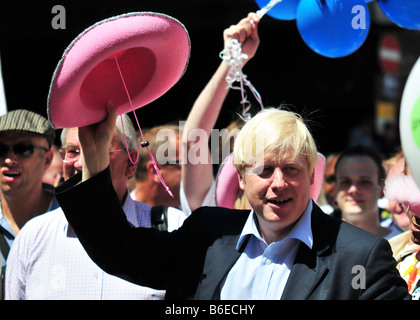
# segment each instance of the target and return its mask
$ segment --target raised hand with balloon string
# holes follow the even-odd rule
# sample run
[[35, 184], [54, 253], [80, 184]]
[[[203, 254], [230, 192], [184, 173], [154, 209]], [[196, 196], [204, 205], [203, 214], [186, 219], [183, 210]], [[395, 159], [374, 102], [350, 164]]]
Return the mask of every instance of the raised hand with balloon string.
[[[261, 16], [256, 13], [250, 13], [247, 18], [242, 19], [238, 24], [225, 30], [224, 35], [225, 46], [223, 50], [220, 54], [221, 58], [229, 64], [229, 70], [225, 78], [230, 88], [240, 90], [242, 97], [241, 103], [243, 108], [242, 115], [244, 119], [248, 119], [252, 116], [249, 112], [250, 106], [244, 86], [248, 86], [263, 110], [263, 106], [261, 98], [258, 92], [247, 78], [247, 77], [242, 71], [244, 64], [254, 55], [259, 44], [259, 39], [256, 27], [256, 23], [258, 23]], [[235, 81], [239, 83], [239, 87], [234, 85]]]
[[259, 23], [260, 19], [256, 13], [249, 13], [247, 17], [242, 19], [238, 24], [232, 26], [225, 30], [223, 34], [225, 43], [229, 38], [235, 39], [241, 43], [242, 53], [248, 56], [244, 59], [244, 63], [245, 63], [254, 56], [258, 48], [260, 40], [257, 29], [257, 24]]
[[[210, 138], [212, 129], [214, 128], [224, 102], [231, 87], [226, 84], [226, 78], [231, 70], [229, 61], [223, 59], [213, 75], [196, 99], [188, 116], [183, 130], [181, 147], [185, 150], [180, 154], [188, 154], [194, 147], [196, 140], [190, 136], [196, 129], [206, 133], [206, 137]], [[200, 161], [197, 163], [192, 163], [189, 158], [184, 161], [182, 165], [182, 186], [181, 190], [185, 195], [182, 205], [184, 211], [188, 211], [193, 210], [203, 205], [203, 201], [214, 182], [214, 175], [211, 155], [209, 150], [207, 150], [207, 161]], [[233, 40], [237, 41], [242, 47], [242, 54], [247, 56], [241, 62], [240, 69], [254, 57], [256, 53], [260, 43], [258, 32], [258, 26], [260, 19], [256, 13], [249, 13], [246, 17], [242, 19], [236, 24], [226, 28], [223, 33], [223, 38], [225, 45], [228, 41]], [[202, 144], [201, 141], [196, 143]]]

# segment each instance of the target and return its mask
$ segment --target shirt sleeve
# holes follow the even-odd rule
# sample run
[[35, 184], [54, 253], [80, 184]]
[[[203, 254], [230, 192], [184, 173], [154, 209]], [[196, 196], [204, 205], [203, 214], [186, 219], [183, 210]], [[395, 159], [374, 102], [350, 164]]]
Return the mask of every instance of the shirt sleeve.
[[5, 281], [5, 300], [26, 300], [26, 295], [25, 291], [26, 287], [26, 282], [27, 270], [25, 262], [27, 257], [25, 252], [22, 249], [26, 247], [25, 245], [26, 241], [25, 234], [22, 229], [16, 238], [10, 250], [7, 261]]

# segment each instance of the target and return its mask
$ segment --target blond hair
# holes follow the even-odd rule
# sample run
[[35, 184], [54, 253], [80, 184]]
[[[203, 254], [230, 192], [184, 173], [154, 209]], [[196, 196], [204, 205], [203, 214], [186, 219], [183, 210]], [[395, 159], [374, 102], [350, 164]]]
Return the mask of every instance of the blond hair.
[[273, 108], [268, 108], [261, 111], [257, 114], [244, 125], [237, 137], [234, 145], [233, 158], [234, 165], [243, 178], [244, 176], [246, 167], [253, 165], [258, 159], [263, 159], [263, 154], [277, 154], [281, 158], [286, 152], [290, 152], [293, 162], [302, 156], [306, 161], [310, 173], [312, 173], [317, 161], [317, 148], [314, 140], [308, 128], [299, 114], [290, 111]]

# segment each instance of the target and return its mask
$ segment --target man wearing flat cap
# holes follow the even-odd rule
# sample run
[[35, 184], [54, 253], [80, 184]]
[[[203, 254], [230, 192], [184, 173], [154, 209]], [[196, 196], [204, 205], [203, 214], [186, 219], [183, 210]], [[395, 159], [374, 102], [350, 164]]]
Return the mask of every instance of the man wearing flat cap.
[[55, 198], [53, 187], [43, 183], [42, 178], [45, 171], [51, 164], [53, 156], [51, 149], [55, 136], [55, 131], [50, 125], [47, 119], [36, 113], [27, 110], [19, 109], [7, 113], [0, 117], [0, 245], [2, 257], [2, 282], [4, 276], [8, 252], [17, 234], [27, 221], [36, 216], [59, 207]]

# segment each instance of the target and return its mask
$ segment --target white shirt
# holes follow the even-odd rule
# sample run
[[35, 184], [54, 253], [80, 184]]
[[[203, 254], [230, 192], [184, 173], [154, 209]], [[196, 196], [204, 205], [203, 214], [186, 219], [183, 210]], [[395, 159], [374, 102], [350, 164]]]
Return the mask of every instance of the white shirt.
[[237, 251], [241, 247], [242, 243], [249, 234], [250, 238], [242, 254], [229, 272], [221, 289], [221, 300], [276, 300], [280, 299], [282, 295], [293, 265], [301, 241], [311, 249], [313, 244], [313, 238], [311, 224], [312, 200], [310, 200], [306, 209], [296, 224], [286, 237], [280, 241], [274, 242], [269, 245], [262, 239], [255, 223], [255, 212], [252, 210], [245, 224], [237, 244]]
[[[71, 227], [68, 223], [62, 210], [60, 208], [35, 218], [28, 222], [18, 234], [10, 251], [6, 273], [6, 299], [77, 299], [81, 300], [140, 299], [163, 299], [166, 291], [142, 287], [108, 274], [99, 268], [88, 256]], [[150, 206], [134, 200], [127, 196], [123, 208], [128, 220], [135, 226], [150, 227]], [[171, 227], [175, 226], [173, 221], [179, 221], [178, 228], [185, 218], [185, 214], [175, 209], [179, 214], [177, 219], [172, 219]], [[112, 229], [109, 236], [112, 237]]]

